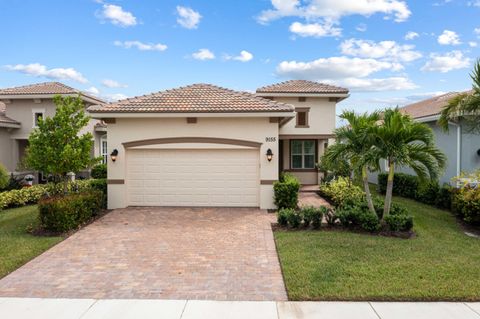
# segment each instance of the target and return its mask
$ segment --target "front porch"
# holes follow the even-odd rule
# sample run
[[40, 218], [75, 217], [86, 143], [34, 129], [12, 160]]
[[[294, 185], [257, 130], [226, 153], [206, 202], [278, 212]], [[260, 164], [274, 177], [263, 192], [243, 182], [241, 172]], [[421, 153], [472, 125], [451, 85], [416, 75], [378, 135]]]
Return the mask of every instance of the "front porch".
[[284, 172], [288, 172], [296, 176], [300, 181], [302, 185], [316, 185], [320, 183], [323, 174], [318, 171], [317, 164], [320, 158], [328, 145], [328, 136], [318, 135], [294, 135], [282, 136], [281, 134], [279, 144], [279, 167], [280, 173]]

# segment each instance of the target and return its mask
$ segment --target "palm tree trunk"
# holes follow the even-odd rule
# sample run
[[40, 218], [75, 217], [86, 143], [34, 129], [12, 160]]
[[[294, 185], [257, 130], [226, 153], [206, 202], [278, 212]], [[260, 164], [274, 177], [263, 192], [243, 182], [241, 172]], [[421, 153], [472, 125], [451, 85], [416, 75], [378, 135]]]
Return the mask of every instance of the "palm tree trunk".
[[372, 213], [376, 214], [372, 199], [372, 198], [368, 182], [368, 175], [367, 166], [363, 166], [365, 167], [362, 167], [362, 178], [365, 191], [366, 195], [367, 204], [369, 209]]
[[392, 196], [393, 191], [394, 171], [394, 163], [393, 163], [390, 158], [388, 161], [389, 165], [389, 170], [387, 182], [386, 196], [385, 199], [384, 211], [383, 218], [384, 218], [389, 215], [391, 206]]

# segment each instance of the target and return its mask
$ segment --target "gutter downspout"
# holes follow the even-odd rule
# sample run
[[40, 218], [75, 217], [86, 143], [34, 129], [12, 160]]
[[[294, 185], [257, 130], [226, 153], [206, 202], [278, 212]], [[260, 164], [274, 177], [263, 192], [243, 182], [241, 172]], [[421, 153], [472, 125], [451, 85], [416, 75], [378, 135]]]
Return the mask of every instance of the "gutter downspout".
[[456, 162], [457, 160], [456, 167], [456, 172], [457, 176], [459, 176], [461, 172], [461, 156], [462, 136], [462, 131], [460, 123], [450, 122], [448, 123], [457, 127], [457, 151]]

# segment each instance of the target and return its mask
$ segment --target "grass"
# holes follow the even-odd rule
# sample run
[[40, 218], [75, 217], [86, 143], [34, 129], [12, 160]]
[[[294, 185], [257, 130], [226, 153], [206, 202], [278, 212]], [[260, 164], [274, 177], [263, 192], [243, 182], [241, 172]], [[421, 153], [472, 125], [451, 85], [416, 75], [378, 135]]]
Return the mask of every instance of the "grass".
[[407, 207], [414, 217], [414, 227], [417, 237], [409, 240], [338, 231], [276, 231], [275, 236], [279, 256], [289, 297], [293, 300], [416, 300], [480, 301], [480, 240], [466, 236], [451, 213], [404, 198], [395, 198], [394, 201]]
[[48, 249], [62, 240], [62, 237], [40, 237], [31, 235], [27, 232], [27, 228], [39, 225], [38, 216], [37, 205], [17, 208], [9, 209], [0, 212], [0, 279]]

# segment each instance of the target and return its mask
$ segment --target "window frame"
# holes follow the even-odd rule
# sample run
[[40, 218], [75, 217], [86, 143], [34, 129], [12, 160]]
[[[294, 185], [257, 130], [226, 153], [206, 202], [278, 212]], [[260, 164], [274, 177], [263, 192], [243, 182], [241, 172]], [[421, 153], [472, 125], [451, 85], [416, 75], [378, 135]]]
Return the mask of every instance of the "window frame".
[[[101, 136], [100, 141], [100, 155], [102, 158], [102, 164], [107, 164], [108, 160], [108, 147], [107, 134], [105, 134]], [[104, 146], [104, 142], [105, 144], [105, 149]]]
[[[289, 156], [290, 161], [289, 165], [290, 171], [317, 171], [316, 164], [318, 157], [318, 145], [317, 140], [313, 139], [291, 139], [290, 142], [289, 148], [290, 158]], [[294, 154], [292, 145], [295, 141], [300, 142], [302, 142], [302, 153], [300, 154]], [[302, 158], [302, 167], [300, 168], [294, 168], [293, 165], [293, 156], [296, 155], [296, 156], [300, 155]], [[306, 168], [305, 165], [305, 156], [308, 155], [313, 155], [314, 157], [314, 165], [315, 166]], [[314, 147], [313, 154], [307, 153], [305, 153], [305, 147], [304, 145], [306, 141], [312, 142], [314, 143]]]
[[37, 122], [37, 118], [36, 116], [37, 114], [41, 114], [42, 120], [45, 116], [45, 109], [32, 109], [32, 128], [38, 128]]
[[[309, 128], [309, 116], [310, 108], [305, 108], [301, 107], [303, 108], [297, 108], [295, 109], [296, 113], [297, 113], [295, 117], [296, 125], [295, 127], [298, 128]], [[299, 119], [298, 114], [300, 113], [304, 113], [305, 117], [305, 123], [303, 124], [299, 124]]]

